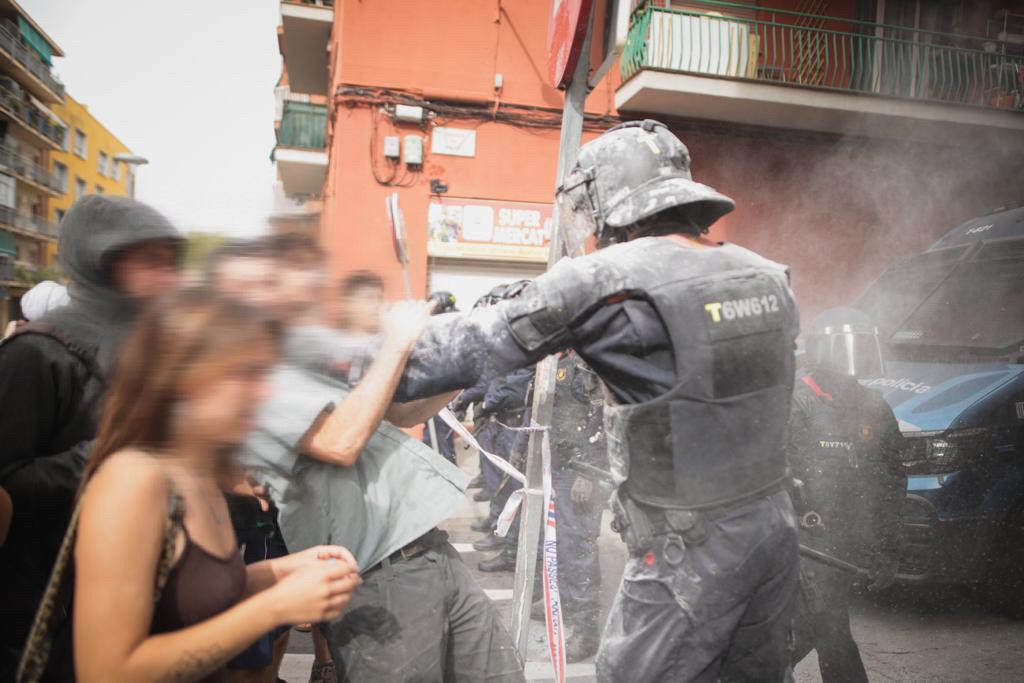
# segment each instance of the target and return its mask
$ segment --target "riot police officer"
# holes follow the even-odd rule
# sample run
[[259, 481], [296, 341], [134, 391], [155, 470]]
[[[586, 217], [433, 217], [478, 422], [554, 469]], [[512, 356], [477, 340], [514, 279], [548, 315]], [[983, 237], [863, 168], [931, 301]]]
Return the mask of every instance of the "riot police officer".
[[580, 149], [578, 161], [555, 195], [570, 253], [592, 235], [600, 249], [586, 256], [563, 260], [512, 299], [468, 315], [436, 316], [414, 349], [397, 394], [401, 401], [473, 384], [478, 376], [495, 376], [529, 364], [550, 353], [573, 347], [602, 380], [610, 397], [603, 412], [610, 465], [615, 483], [618, 524], [631, 553], [597, 656], [598, 678], [607, 681], [783, 680], [789, 671], [788, 637], [798, 569], [797, 533], [786, 484], [785, 435], [794, 376], [793, 348], [799, 322], [785, 267], [735, 245], [711, 242], [703, 235], [711, 224], [734, 208], [733, 200], [691, 179], [689, 151], [663, 124], [650, 120], [622, 123]]
[[[559, 588], [563, 612], [568, 629], [566, 639], [566, 659], [571, 663], [593, 656], [597, 652], [600, 634], [600, 600], [601, 574], [598, 547], [602, 514], [612, 489], [597, 476], [608, 470], [607, 453], [603, 430], [603, 394], [598, 377], [575, 352], [570, 351], [560, 356], [556, 372], [555, 404], [559, 412], [550, 429], [552, 460], [552, 485], [558, 505], [557, 567]], [[541, 619], [545, 618], [541, 601], [532, 612]]]
[[[794, 500], [801, 528], [800, 536], [802, 544], [856, 565], [868, 564], [870, 589], [883, 589], [896, 577], [901, 526], [901, 507], [907, 482], [899, 461], [902, 439], [894, 413], [879, 392], [862, 386], [857, 380], [884, 376], [876, 327], [863, 312], [843, 307], [820, 314], [806, 333], [806, 368], [798, 373], [791, 416], [788, 456], [796, 490]], [[868, 681], [865, 669], [849, 627], [848, 594], [856, 576], [805, 558], [801, 562], [800, 587], [794, 624], [794, 666], [813, 649], [817, 651], [823, 683]]]

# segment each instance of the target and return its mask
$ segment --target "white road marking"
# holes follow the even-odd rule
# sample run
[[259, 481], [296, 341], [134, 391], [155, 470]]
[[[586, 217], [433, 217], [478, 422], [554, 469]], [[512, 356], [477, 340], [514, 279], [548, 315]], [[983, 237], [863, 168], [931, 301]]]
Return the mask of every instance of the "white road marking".
[[511, 600], [513, 596], [513, 589], [485, 589], [484, 592], [492, 601], [500, 601]]
[[[525, 664], [524, 670], [526, 681], [554, 681], [554, 673], [550, 661], [539, 662], [535, 661], [530, 661]], [[588, 680], [596, 680], [595, 665], [591, 662], [581, 662], [566, 665], [566, 679], [579, 681]]]

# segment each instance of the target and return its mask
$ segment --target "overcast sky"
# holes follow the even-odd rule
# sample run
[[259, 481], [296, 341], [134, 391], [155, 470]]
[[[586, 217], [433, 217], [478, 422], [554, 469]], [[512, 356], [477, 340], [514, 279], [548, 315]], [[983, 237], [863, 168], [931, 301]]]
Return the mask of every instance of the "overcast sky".
[[151, 161], [138, 172], [137, 197], [162, 209], [185, 230], [207, 230], [242, 235], [263, 232], [272, 203], [274, 168], [269, 158], [273, 145], [274, 88], [281, 66], [275, 31], [279, 21], [279, 3], [272, 0], [179, 0], [172, 2], [129, 0], [19, 0], [20, 4], [62, 49], [66, 56], [54, 59], [54, 70], [72, 96], [89, 107], [90, 112], [133, 151]]

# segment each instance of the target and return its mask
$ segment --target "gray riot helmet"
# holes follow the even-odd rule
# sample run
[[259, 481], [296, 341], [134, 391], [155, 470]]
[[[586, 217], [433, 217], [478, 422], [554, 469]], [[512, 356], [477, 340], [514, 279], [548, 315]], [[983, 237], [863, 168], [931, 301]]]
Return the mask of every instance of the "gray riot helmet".
[[624, 240], [627, 228], [664, 211], [677, 208], [681, 219], [687, 219], [701, 231], [707, 230], [715, 221], [735, 208], [735, 202], [708, 186], [693, 181], [690, 169], [690, 157], [686, 146], [662, 123], [652, 120], [626, 122], [614, 127], [581, 148], [575, 165], [557, 191], [556, 200], [559, 205], [559, 217], [569, 254], [574, 253], [590, 235], [595, 235], [600, 246]]
[[510, 284], [504, 283], [494, 287], [487, 293], [479, 298], [475, 303], [473, 308], [486, 308], [494, 305], [503, 299], [505, 294]]
[[807, 365], [811, 368], [822, 368], [846, 376], [857, 378], [875, 378], [884, 376], [885, 372], [877, 328], [867, 315], [858, 310], [850, 308], [832, 308], [820, 314], [811, 324], [805, 335]]
[[508, 284], [502, 293], [501, 298], [503, 300], [513, 299], [519, 296], [525, 288], [532, 284], [532, 280], [524, 279], [522, 280], [518, 280]]
[[435, 304], [431, 315], [437, 315], [452, 312], [457, 312], [456, 301], [455, 295], [448, 291], [436, 291], [428, 294], [427, 301]]

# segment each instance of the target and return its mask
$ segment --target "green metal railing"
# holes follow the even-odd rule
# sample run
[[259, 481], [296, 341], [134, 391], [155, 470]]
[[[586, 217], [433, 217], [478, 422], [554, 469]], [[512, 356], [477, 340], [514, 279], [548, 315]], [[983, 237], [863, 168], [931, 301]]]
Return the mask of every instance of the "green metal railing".
[[[0, 112], [4, 113], [9, 117], [18, 121], [51, 141], [56, 145], [62, 147], [67, 132], [65, 128], [54, 123], [40, 110], [30, 104], [24, 93], [17, 84], [4, 77], [0, 77]], [[18, 91], [11, 89], [16, 87]]]
[[4, 20], [0, 25], [0, 48], [6, 51], [16, 60], [20, 63], [63, 102], [65, 95], [64, 86], [52, 73], [48, 64], [42, 61], [34, 50], [23, 45], [19, 39], [20, 32], [16, 24], [9, 20]]
[[19, 154], [15, 149], [0, 143], [0, 169], [5, 169], [13, 174], [18, 175], [47, 188], [56, 194], [64, 191], [56, 175], [51, 173], [31, 159]]
[[1024, 111], [1024, 59], [1018, 47], [995, 40], [760, 7], [736, 3], [707, 1], [708, 10], [640, 6], [634, 16], [621, 62], [623, 81], [644, 69], [698, 74], [711, 76], [979, 106], [996, 109]]
[[324, 149], [326, 145], [326, 106], [302, 102], [290, 101], [285, 100], [278, 135], [278, 145], [284, 147], [292, 147], [312, 149]]
[[0, 206], [0, 227], [11, 227], [44, 236], [56, 238], [59, 226], [41, 217], [20, 212], [11, 207]]

